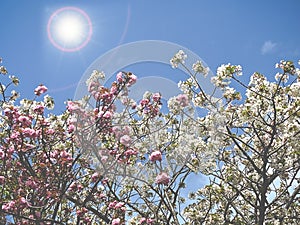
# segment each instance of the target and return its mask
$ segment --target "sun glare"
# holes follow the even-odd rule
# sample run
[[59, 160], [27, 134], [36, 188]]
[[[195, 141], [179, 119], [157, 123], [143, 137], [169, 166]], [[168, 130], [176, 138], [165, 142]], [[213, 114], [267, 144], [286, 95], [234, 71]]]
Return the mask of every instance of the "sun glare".
[[58, 23], [55, 28], [55, 32], [57, 32], [57, 34], [62, 41], [67, 43], [70, 42], [74, 43], [79, 42], [81, 41], [83, 34], [84, 31], [82, 21], [75, 17], [69, 16], [69, 17], [61, 19]]
[[48, 25], [48, 35], [49, 39], [54, 46], [63, 51], [68, 51], [70, 52], [77, 51], [83, 48], [90, 40], [92, 32], [92, 27], [90, 19], [86, 13], [82, 10], [78, 8], [72, 7], [66, 7], [58, 10], [52, 14], [49, 20]]

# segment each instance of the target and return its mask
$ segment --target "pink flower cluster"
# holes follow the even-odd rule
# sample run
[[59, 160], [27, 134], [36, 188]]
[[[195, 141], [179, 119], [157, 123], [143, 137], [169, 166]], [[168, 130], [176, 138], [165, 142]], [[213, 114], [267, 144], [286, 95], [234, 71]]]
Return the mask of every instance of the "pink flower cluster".
[[15, 208], [15, 201], [11, 201], [7, 203], [2, 205], [2, 210], [5, 211], [14, 210]]
[[132, 85], [137, 82], [137, 77], [133, 74], [130, 72], [127, 73], [123, 72], [119, 72], [116, 76], [117, 82], [120, 83], [126, 83], [126, 86], [130, 87]]
[[93, 173], [91, 177], [92, 181], [93, 182], [97, 182], [101, 176], [100, 175], [98, 172], [94, 172], [96, 173]]
[[170, 181], [170, 179], [169, 175], [165, 172], [160, 172], [162, 173], [158, 174], [155, 180], [155, 183], [159, 184], [168, 185]]
[[[0, 203], [2, 210], [8, 213], [21, 214], [29, 218], [36, 219], [40, 216], [38, 210], [33, 214], [29, 214], [28, 208], [48, 204], [54, 204], [60, 192], [61, 185], [58, 179], [70, 179], [64, 174], [70, 174], [71, 168], [73, 164], [73, 157], [70, 153], [72, 146], [71, 144], [67, 145], [68, 139], [66, 130], [66, 126], [55, 127], [56, 121], [52, 121], [51, 127], [48, 119], [44, 114], [44, 108], [42, 103], [33, 103], [32, 109], [13, 106], [9, 106], [5, 108], [3, 117], [7, 123], [10, 132], [4, 133], [1, 140], [0, 153], [0, 161], [6, 161], [1, 166], [1, 170], [6, 171], [9, 176], [0, 174], [0, 183], [2, 187], [6, 192], [12, 185], [14, 189], [8, 201], [4, 199], [0, 199]], [[35, 91], [38, 96], [47, 90], [44, 86], [39, 86]], [[17, 173], [19, 176], [10, 176]]]
[[[93, 111], [89, 114], [81, 106], [80, 102], [67, 101], [67, 111], [60, 115], [45, 115], [45, 106], [47, 109], [47, 96], [43, 101], [37, 102], [37, 97], [47, 92], [47, 87], [41, 84], [34, 89], [35, 96], [33, 100], [25, 99], [21, 100], [20, 106], [14, 106], [15, 102], [10, 100], [8, 90], [4, 90], [1, 107], [0, 166], [0, 184], [1, 194], [0, 201], [1, 221], [8, 215], [14, 215], [13, 223], [23, 225], [35, 224], [46, 225], [50, 224], [48, 217], [53, 214], [53, 209], [59, 206], [59, 214], [65, 217], [64, 223], [75, 221], [79, 216], [81, 223], [90, 225], [94, 219], [88, 205], [104, 205], [109, 201], [105, 191], [100, 186], [100, 181], [104, 186], [104, 179], [91, 167], [89, 159], [83, 157], [78, 141], [73, 133], [81, 121], [75, 118], [87, 118], [91, 123], [86, 125], [95, 124], [95, 120], [106, 121], [104, 125], [107, 125], [110, 118], [109, 114], [114, 112], [113, 105], [105, 89], [100, 89], [100, 95], [104, 98], [98, 108], [100, 117], [96, 117]], [[112, 210], [124, 212], [125, 208], [123, 203], [117, 203]], [[113, 93], [118, 93], [119, 87], [114, 85], [111, 89]], [[108, 111], [101, 116], [100, 111]], [[88, 204], [80, 204], [87, 200]], [[134, 82], [134, 76], [129, 82]], [[80, 117], [75, 117], [77, 112]]]
[[127, 209], [123, 206], [125, 206], [125, 203], [123, 202], [119, 202], [115, 200], [115, 201], [109, 203], [108, 207], [111, 209], [122, 209], [120, 210], [124, 211]]
[[67, 106], [66, 107], [68, 111], [72, 113], [73, 112], [77, 112], [82, 110], [78, 102], [71, 101], [67, 101], [67, 104], [66, 102]]
[[157, 161], [161, 161], [162, 160], [162, 156], [161, 152], [157, 150], [157, 151], [152, 152], [149, 158], [150, 160], [150, 161], [154, 162]]
[[89, 93], [94, 97], [94, 99], [98, 101], [99, 100], [107, 102], [110, 102], [115, 94], [117, 93], [117, 88], [116, 90], [114, 89], [111, 90], [111, 89], [105, 87], [98, 82], [100, 81], [93, 81], [89, 84], [88, 89]]
[[5, 181], [5, 177], [4, 176], [0, 176], [0, 184], [4, 184]]
[[189, 100], [186, 94], [179, 94], [176, 98], [176, 100], [180, 103], [178, 104], [182, 107], [185, 107], [189, 105]]
[[154, 221], [154, 219], [148, 218], [144, 218], [144, 217], [140, 219], [139, 224], [143, 225], [144, 224], [150, 224], [151, 225]]
[[121, 137], [126, 135], [129, 136], [130, 136], [131, 128], [128, 126], [114, 126], [112, 129], [113, 134], [117, 140], [120, 140]]
[[116, 216], [112, 221], [112, 225], [119, 225], [123, 224], [121, 220], [118, 216], [119, 214], [119, 216], [124, 215], [124, 214], [126, 210], [125, 203], [123, 202], [114, 201], [109, 203], [108, 208], [116, 211], [115, 217]]
[[153, 101], [156, 102], [160, 102], [161, 98], [161, 94], [159, 93], [154, 93], [152, 96]]
[[129, 147], [131, 144], [132, 140], [129, 135], [123, 135], [120, 139], [120, 143], [127, 147]]
[[147, 115], [151, 117], [152, 118], [158, 115], [162, 103], [160, 102], [161, 98], [161, 94], [159, 93], [153, 93], [150, 98], [145, 98], [140, 101], [138, 107], [143, 113], [145, 115]]
[[42, 84], [40, 84], [34, 91], [35, 95], [39, 96], [44, 93], [47, 92], [48, 88]]
[[121, 219], [119, 218], [114, 218], [112, 221], [112, 225], [120, 225], [121, 223]]

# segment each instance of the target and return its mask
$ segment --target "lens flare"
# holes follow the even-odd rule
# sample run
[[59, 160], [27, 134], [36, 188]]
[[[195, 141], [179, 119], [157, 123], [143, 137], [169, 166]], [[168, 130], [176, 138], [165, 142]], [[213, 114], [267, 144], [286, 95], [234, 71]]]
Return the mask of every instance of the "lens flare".
[[78, 51], [87, 45], [91, 38], [92, 32], [92, 24], [90, 19], [86, 12], [78, 8], [74, 7], [63, 7], [54, 12], [49, 19], [47, 29], [48, 33], [48, 37], [50, 41], [54, 46], [62, 51], [69, 52], [73, 52]]

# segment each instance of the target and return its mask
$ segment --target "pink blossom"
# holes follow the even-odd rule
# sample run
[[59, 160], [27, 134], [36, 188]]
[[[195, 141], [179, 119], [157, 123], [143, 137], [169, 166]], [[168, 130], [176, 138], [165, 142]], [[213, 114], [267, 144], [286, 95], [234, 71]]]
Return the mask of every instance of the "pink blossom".
[[93, 182], [96, 182], [99, 178], [100, 177], [99, 173], [96, 172], [92, 174], [91, 178]]
[[141, 224], [146, 222], [147, 220], [147, 219], [143, 217], [143, 218], [140, 219], [139, 223]]
[[111, 93], [106, 90], [105, 91], [103, 94], [101, 90], [102, 96], [101, 94], [101, 99], [105, 100], [106, 102], [110, 102], [112, 98], [113, 97]]
[[29, 126], [31, 123], [31, 121], [29, 117], [25, 116], [19, 116], [18, 121], [22, 123], [22, 125]]
[[107, 162], [108, 158], [108, 156], [102, 156], [101, 158], [101, 162], [103, 162], [103, 163]]
[[68, 132], [71, 133], [75, 131], [75, 126], [72, 124], [71, 123], [68, 127]]
[[30, 179], [25, 182], [26, 186], [27, 186], [33, 189], [37, 188], [37, 186], [38, 186], [36, 182]]
[[5, 155], [4, 151], [1, 149], [0, 150], [0, 159], [4, 159]]
[[100, 84], [98, 81], [93, 81], [89, 83], [88, 86], [88, 92], [93, 93], [94, 92], [99, 88]]
[[0, 176], [0, 184], [4, 184], [5, 178], [4, 176]]
[[168, 174], [164, 172], [162, 172], [158, 175], [157, 176], [155, 180], [155, 183], [159, 184], [163, 184], [166, 185], [170, 182], [170, 178]]
[[120, 225], [121, 223], [121, 222], [120, 218], [116, 218], [112, 220], [112, 225]]
[[149, 99], [142, 99], [140, 102], [141, 105], [144, 106], [149, 104]]
[[37, 211], [35, 212], [35, 216], [39, 218], [40, 216], [41, 218], [41, 213]]
[[67, 101], [67, 110], [71, 112], [79, 110], [80, 108], [77, 103], [71, 101]]
[[148, 223], [146, 224], [152, 224], [154, 221], [154, 219], [148, 218], [146, 222]]
[[150, 156], [150, 161], [154, 162], [155, 161], [161, 161], [162, 160], [162, 156], [161, 152], [157, 150], [157, 151], [152, 152]]
[[25, 143], [25, 151], [34, 149], [36, 146], [32, 144]]
[[77, 185], [74, 181], [69, 187], [69, 191], [73, 191], [76, 190], [77, 186]]
[[131, 108], [134, 109], [137, 107], [136, 101], [135, 103], [134, 101], [131, 105]]
[[131, 130], [131, 127], [129, 126], [123, 126], [122, 129], [123, 134], [129, 134]]
[[159, 93], [154, 93], [152, 96], [154, 102], [159, 102], [161, 98], [161, 94]]
[[115, 149], [111, 150], [109, 150], [109, 154], [112, 155], [116, 155], [118, 151]]
[[20, 203], [24, 205], [28, 204], [27, 203], [26, 199], [23, 197], [20, 198]]
[[120, 143], [127, 147], [130, 146], [131, 142], [131, 138], [127, 135], [123, 135], [120, 139]]
[[128, 135], [130, 134], [131, 128], [128, 126], [122, 126], [122, 128], [119, 126], [114, 126], [113, 128], [112, 126], [112, 131], [115, 135], [115, 136], [118, 140], [120, 137], [124, 135]]
[[38, 96], [39, 96], [47, 91], [49, 89], [47, 87], [41, 84], [34, 90], [34, 93]]
[[112, 132], [115, 134], [116, 138], [120, 138], [122, 135], [120, 127], [116, 126], [115, 125], [112, 129]]
[[42, 105], [36, 105], [33, 110], [34, 110], [34, 112], [38, 114], [42, 114], [44, 112], [44, 108], [46, 108]]
[[110, 119], [112, 117], [112, 113], [110, 111], [106, 111], [103, 115], [104, 118], [106, 119]]
[[97, 116], [99, 118], [110, 119], [111, 118], [113, 114], [109, 111], [106, 109], [103, 109], [107, 111], [100, 111]]
[[116, 76], [117, 81], [120, 83], [123, 81], [123, 73], [121, 72], [119, 72]]
[[99, 198], [104, 199], [106, 198], [106, 195], [102, 193], [100, 193], [99, 196]]
[[55, 133], [55, 130], [51, 128], [49, 128], [46, 132], [46, 134], [51, 135]]
[[129, 78], [129, 80], [127, 86], [130, 86], [134, 84], [135, 82], [136, 84], [137, 78], [134, 74], [131, 74]]
[[78, 183], [77, 188], [80, 192], [83, 188], [84, 187], [80, 184], [79, 185]]
[[79, 209], [77, 210], [76, 211], [77, 216], [82, 217], [84, 215], [83, 212]]
[[105, 185], [106, 183], [107, 185], [108, 179], [109, 178], [105, 178], [101, 180], [101, 184]]
[[115, 208], [115, 206], [117, 203], [117, 201], [112, 201], [114, 202], [110, 202], [108, 206], [110, 208]]
[[118, 202], [115, 206], [114, 208], [116, 209], [121, 208], [126, 204], [123, 202]]
[[181, 94], [177, 96], [176, 99], [179, 103], [180, 105], [180, 106], [184, 107], [188, 106], [189, 102], [187, 95], [183, 94]]
[[117, 93], [118, 90], [116, 85], [112, 85], [110, 89], [110, 94], [114, 94], [113, 95]]
[[15, 206], [15, 201], [11, 201], [7, 203], [2, 205], [2, 210], [7, 211], [13, 209]]
[[140, 219], [139, 224], [151, 224], [155, 221], [154, 220], [149, 218], [147, 219], [143, 217], [143, 218]]
[[88, 212], [89, 211], [85, 208], [80, 208], [82, 209], [78, 209], [76, 212], [77, 215], [81, 217], [85, 215], [84, 214]]
[[24, 128], [22, 131], [23, 135], [26, 137], [28, 137], [33, 138], [37, 136], [37, 134], [35, 130], [30, 128]]
[[68, 152], [64, 151], [63, 150], [60, 154], [60, 155], [62, 158], [66, 158], [70, 156], [70, 154]]
[[132, 149], [129, 149], [125, 151], [124, 154], [126, 156], [138, 155], [137, 154], [137, 152], [136, 151]]
[[9, 209], [8, 204], [3, 204], [2, 207], [3, 212], [4, 211], [8, 211]]

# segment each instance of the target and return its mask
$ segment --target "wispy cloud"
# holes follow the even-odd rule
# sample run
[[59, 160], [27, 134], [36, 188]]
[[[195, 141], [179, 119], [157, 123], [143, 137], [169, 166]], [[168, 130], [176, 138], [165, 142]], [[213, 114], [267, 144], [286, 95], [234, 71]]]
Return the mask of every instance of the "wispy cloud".
[[269, 53], [273, 51], [277, 45], [278, 44], [269, 40], [265, 42], [264, 43], [261, 48], [261, 54], [264, 54], [262, 55]]

